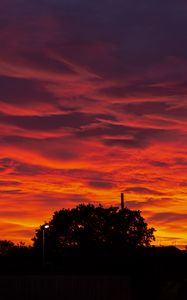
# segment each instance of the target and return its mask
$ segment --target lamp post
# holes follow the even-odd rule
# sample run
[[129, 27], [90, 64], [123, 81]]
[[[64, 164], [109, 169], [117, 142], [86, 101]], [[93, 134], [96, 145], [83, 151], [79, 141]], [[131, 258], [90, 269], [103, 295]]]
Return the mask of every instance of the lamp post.
[[49, 225], [47, 224], [43, 226], [42, 231], [42, 259], [43, 267], [45, 267], [45, 230], [49, 228]]

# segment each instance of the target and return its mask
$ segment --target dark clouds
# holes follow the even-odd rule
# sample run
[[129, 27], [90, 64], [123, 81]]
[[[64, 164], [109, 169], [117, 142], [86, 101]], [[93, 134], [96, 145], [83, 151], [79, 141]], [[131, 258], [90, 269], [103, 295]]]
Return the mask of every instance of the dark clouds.
[[23, 190], [17, 189], [13, 189], [11, 190], [0, 190], [0, 194], [17, 195], [15, 194], [23, 194], [25, 193], [21, 191]]
[[130, 193], [145, 194], [145, 195], [147, 194], [156, 195], [160, 196], [165, 194], [156, 190], [153, 190], [145, 187], [141, 187], [133, 186], [135, 187], [130, 187], [126, 189], [125, 188], [125, 192]]
[[149, 162], [150, 164], [151, 165], [155, 167], [163, 168], [167, 168], [170, 167], [170, 164], [166, 162], [162, 161], [153, 161], [155, 160]]
[[146, 101], [148, 102], [136, 102], [125, 104], [115, 104], [114, 103], [113, 108], [118, 110], [122, 112], [124, 112], [124, 114], [131, 114], [137, 116], [161, 116], [166, 118], [186, 120], [187, 118], [187, 108], [185, 105], [181, 105], [181, 103], [172, 103], [172, 101], [169, 103], [161, 101], [154, 102], [154, 101], [150, 102]]
[[38, 103], [36, 102], [40, 101], [47, 102], [52, 100], [52, 95], [51, 95], [44, 90], [38, 83], [31, 80], [14, 78], [8, 77], [0, 77], [0, 91], [1, 89], [0, 100], [3, 102], [14, 103], [18, 105], [24, 105], [25, 102], [28, 105], [30, 101]]
[[5, 186], [17, 186], [21, 184], [20, 182], [16, 181], [11, 181], [1, 180], [0, 182], [0, 186], [4, 187]]
[[116, 185], [116, 184], [111, 182], [97, 181], [94, 181], [86, 183], [88, 184], [88, 186], [99, 189], [105, 189], [103, 190], [107, 189], [110, 189], [115, 187]]
[[171, 212], [164, 212], [160, 213], [152, 215], [152, 220], [157, 221], [164, 221], [162, 222], [171, 221], [177, 221], [175, 220], [180, 221], [180, 220], [183, 221], [186, 225], [186, 221], [185, 223], [187, 216], [187, 214], [182, 214]]
[[[27, 1], [21, 5], [12, 4], [4, 15], [13, 21], [11, 9], [15, 18], [23, 14], [28, 17], [23, 19], [20, 35], [24, 44], [36, 49], [37, 60], [42, 63], [43, 57], [39, 59], [39, 55], [46, 47], [46, 43], [50, 50], [65, 56], [65, 57], [91, 69], [98, 74], [109, 78], [113, 78], [130, 75], [147, 70], [147, 68], [163, 61], [168, 57], [178, 57], [185, 59], [186, 57], [184, 49], [186, 45], [185, 32], [186, 17], [185, 13], [186, 9], [186, 5], [184, 2], [176, 3], [176, 1], [165, 3], [150, 1], [152, 2], [145, 1], [141, 4], [137, 1], [120, 1], [97, 1], [92, 4], [85, 1], [62, 2], [46, 1], [45, 6], [41, 3], [37, 1], [31, 3]], [[36, 44], [30, 42], [24, 34], [24, 26], [31, 35], [30, 39], [35, 40]], [[48, 36], [44, 30], [45, 19], [51, 26]], [[28, 56], [27, 61], [31, 62], [35, 62], [35, 56]], [[48, 61], [45, 61], [44, 69], [48, 65]], [[55, 61], [52, 62], [51, 66], [55, 67]], [[40, 35], [43, 35], [44, 39], [40, 40]], [[37, 45], [43, 45], [38, 50]], [[32, 30], [35, 25], [37, 30]], [[94, 51], [91, 50], [98, 44]]]
[[85, 114], [77, 112], [73, 113], [61, 115], [43, 116], [42, 117], [38, 116], [26, 116], [28, 117], [21, 116], [17, 117], [11, 116], [1, 116], [2, 123], [3, 122], [7, 124], [11, 124], [25, 129], [32, 130], [42, 130], [46, 131], [50, 130], [54, 130], [65, 127], [74, 128], [79, 128], [82, 126], [84, 126], [99, 122], [100, 117], [101, 118], [105, 116], [103, 115], [97, 115]]

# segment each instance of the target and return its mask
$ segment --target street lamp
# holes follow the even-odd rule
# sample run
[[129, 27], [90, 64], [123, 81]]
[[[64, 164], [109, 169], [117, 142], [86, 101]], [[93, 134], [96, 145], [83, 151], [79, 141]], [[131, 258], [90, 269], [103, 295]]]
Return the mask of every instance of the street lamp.
[[43, 268], [45, 265], [45, 230], [49, 228], [49, 225], [47, 224], [43, 226], [42, 229], [42, 258]]

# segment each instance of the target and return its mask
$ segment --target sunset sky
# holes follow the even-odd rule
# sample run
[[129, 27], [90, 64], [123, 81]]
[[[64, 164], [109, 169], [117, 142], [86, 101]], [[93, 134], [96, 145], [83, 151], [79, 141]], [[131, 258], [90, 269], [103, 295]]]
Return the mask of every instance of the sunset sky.
[[157, 244], [187, 245], [187, 8], [187, 3], [183, 0], [93, 0], [0, 0], [0, 238], [31, 243], [35, 228], [51, 218], [53, 212], [62, 208], [71, 208], [82, 202], [107, 205], [119, 205], [121, 191], [125, 193], [126, 206], [131, 209], [140, 209], [149, 225], [156, 228]]

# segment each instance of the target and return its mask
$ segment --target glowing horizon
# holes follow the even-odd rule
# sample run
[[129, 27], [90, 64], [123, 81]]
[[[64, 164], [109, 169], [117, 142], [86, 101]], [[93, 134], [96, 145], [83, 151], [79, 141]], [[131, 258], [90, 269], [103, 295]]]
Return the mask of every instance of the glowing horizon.
[[140, 209], [148, 225], [156, 228], [157, 244], [168, 244], [187, 245], [187, 117], [186, 76], [187, 70], [186, 15], [187, 5], [183, 0], [179, 3], [172, 1], [168, 4], [159, 1], [154, 5], [145, 1], [103, 1], [67, 0], [69, 1], [46, 0], [45, 5], [40, 1], [2, 0], [0, 6], [2, 16], [0, 30], [2, 47], [0, 49], [0, 228], [1, 232], [0, 239], [8, 239], [30, 243], [35, 228], [52, 217], [53, 212], [62, 208], [70, 208], [82, 203], [89, 203], [107, 205], [120, 205], [120, 192], [125, 192], [126, 206], [131, 209]]

